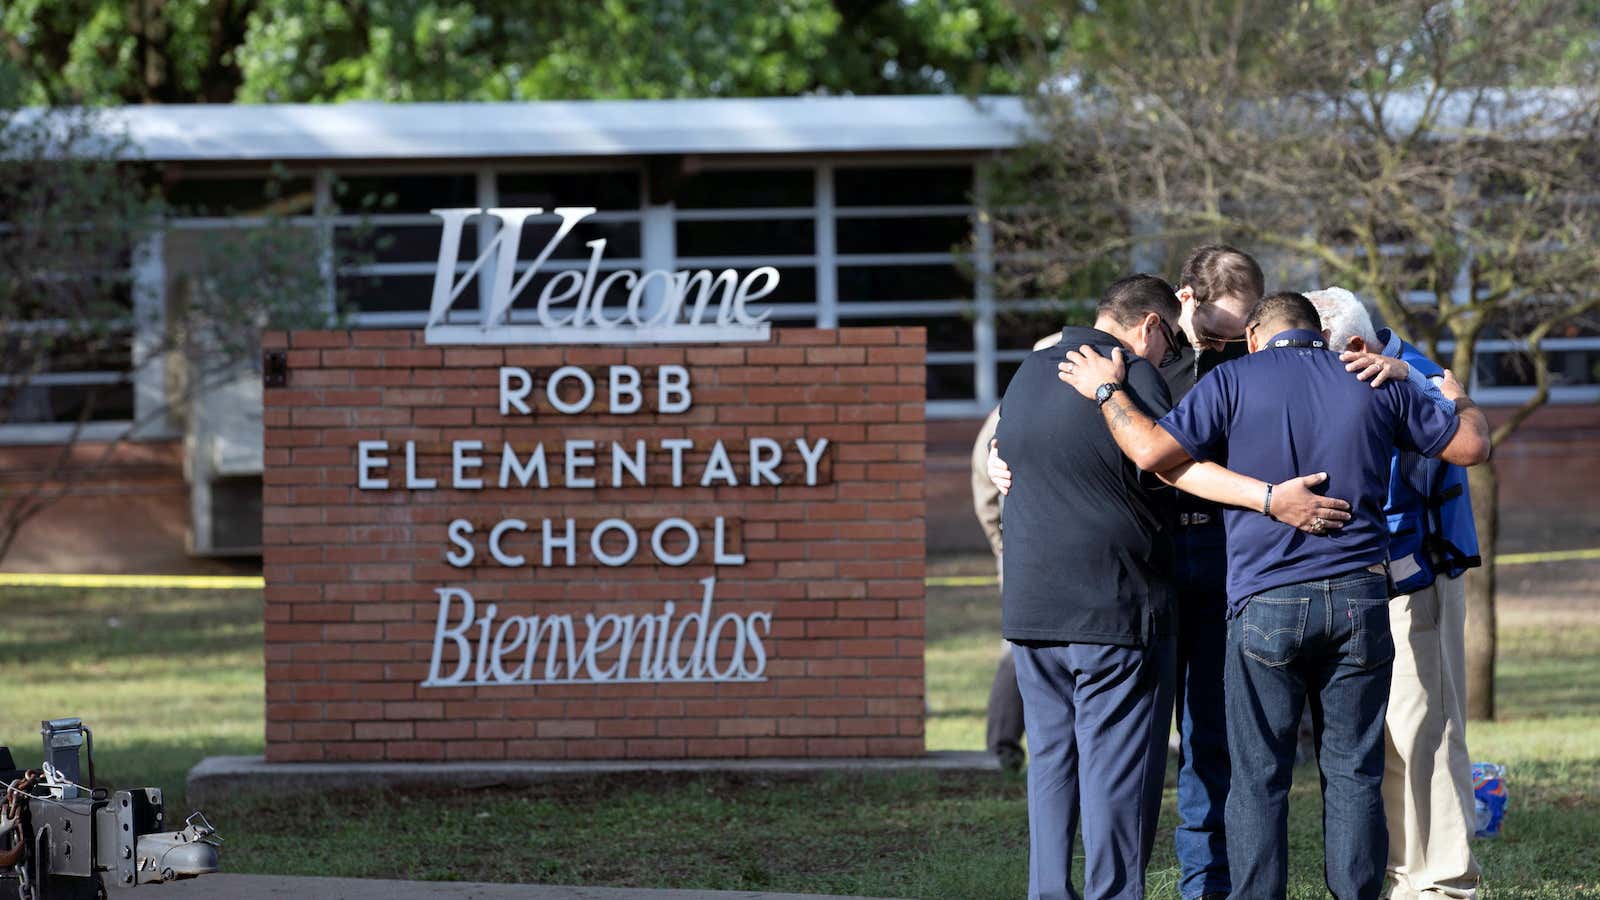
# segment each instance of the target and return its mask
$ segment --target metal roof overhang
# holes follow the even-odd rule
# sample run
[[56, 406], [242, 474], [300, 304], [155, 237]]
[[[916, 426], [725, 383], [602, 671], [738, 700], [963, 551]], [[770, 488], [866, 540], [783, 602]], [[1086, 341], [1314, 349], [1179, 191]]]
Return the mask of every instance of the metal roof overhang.
[[354, 160], [638, 156], [665, 154], [820, 154], [824, 153], [994, 151], [1020, 144], [1029, 119], [1018, 97], [898, 96], [486, 103], [387, 103], [128, 106], [103, 111], [107, 127], [126, 133], [136, 156], [151, 161]]

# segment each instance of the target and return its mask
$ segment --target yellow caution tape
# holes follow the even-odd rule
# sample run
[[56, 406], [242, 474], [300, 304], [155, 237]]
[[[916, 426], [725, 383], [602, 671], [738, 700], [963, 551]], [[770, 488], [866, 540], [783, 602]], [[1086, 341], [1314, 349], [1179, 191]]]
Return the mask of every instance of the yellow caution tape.
[[[127, 575], [101, 574], [16, 573], [0, 573], [0, 586], [29, 587], [145, 588], [156, 589], [259, 590], [264, 587], [264, 578], [260, 576]], [[1589, 549], [1503, 554], [1496, 557], [1498, 565], [1507, 566], [1600, 559], [1600, 548]], [[983, 575], [926, 577], [925, 585], [929, 587], [993, 587], [999, 581], [995, 576]]]
[[[1600, 547], [1575, 550], [1535, 552], [1496, 555], [1496, 565], [1509, 566], [1600, 559]], [[936, 576], [925, 578], [925, 585], [929, 587], [981, 587], [994, 586], [999, 580], [994, 576]]]
[[996, 585], [998, 579], [994, 576], [941, 576], [939, 577], [929, 577], [925, 579], [926, 586], [935, 587], [984, 587]]
[[1537, 552], [1510, 554], [1501, 554], [1495, 557], [1497, 565], [1514, 565], [1596, 559], [1600, 559], [1600, 547], [1576, 550]]

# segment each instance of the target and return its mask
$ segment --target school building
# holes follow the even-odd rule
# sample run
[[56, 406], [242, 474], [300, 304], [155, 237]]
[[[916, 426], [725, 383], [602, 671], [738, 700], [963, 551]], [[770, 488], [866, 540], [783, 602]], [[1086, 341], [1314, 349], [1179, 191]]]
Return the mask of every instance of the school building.
[[[984, 163], [1022, 142], [1028, 118], [1020, 99], [934, 96], [442, 104], [136, 106], [109, 112], [144, 162], [157, 165], [173, 215], [131, 260], [129, 347], [92, 370], [47, 372], [20, 394], [0, 432], [0, 477], [10, 486], [35, 483], [61, 452], [87, 386], [99, 386], [102, 399], [70, 454], [86, 466], [134, 422], [145, 422], [138, 438], [112, 450], [111, 463], [32, 522], [0, 568], [13, 571], [189, 572], [250, 570], [260, 564], [262, 459], [260, 375], [251, 372], [173, 405], [174, 367], [139, 366], [141, 348], [159, 341], [165, 312], [183, 300], [194, 263], [219, 234], [257, 226], [269, 211], [318, 236], [333, 299], [349, 302], [351, 328], [423, 328], [434, 280], [442, 227], [432, 208], [586, 206], [597, 208], [544, 264], [549, 273], [590, 266], [586, 241], [607, 240], [601, 271], [776, 267], [780, 285], [763, 303], [777, 328], [919, 325], [927, 329], [928, 538], [930, 553], [984, 550], [967, 501], [967, 458], [973, 433], [1036, 338], [1060, 326], [1063, 304], [1055, 298], [1004, 295], [994, 284], [995, 249], [985, 205]], [[1600, 427], [1600, 334], [1583, 332], [1550, 341], [1555, 380], [1549, 404], [1499, 454], [1509, 537], [1596, 504]], [[1533, 390], [1514, 364], [1514, 342], [1485, 341], [1474, 374], [1474, 394], [1500, 418]], [[1589, 546], [1599, 534], [1579, 516], [1557, 534], [1562, 545]], [[364, 251], [357, 264], [338, 261], [353, 242]], [[549, 214], [527, 232], [553, 231], [557, 219]]]

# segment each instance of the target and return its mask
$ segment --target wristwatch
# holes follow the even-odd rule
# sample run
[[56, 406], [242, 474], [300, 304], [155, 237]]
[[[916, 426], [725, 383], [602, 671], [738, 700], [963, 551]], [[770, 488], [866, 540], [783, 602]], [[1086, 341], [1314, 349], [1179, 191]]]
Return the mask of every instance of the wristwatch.
[[1095, 398], [1098, 406], [1103, 406], [1111, 397], [1114, 393], [1123, 389], [1123, 385], [1119, 383], [1106, 383], [1101, 385], [1096, 389]]

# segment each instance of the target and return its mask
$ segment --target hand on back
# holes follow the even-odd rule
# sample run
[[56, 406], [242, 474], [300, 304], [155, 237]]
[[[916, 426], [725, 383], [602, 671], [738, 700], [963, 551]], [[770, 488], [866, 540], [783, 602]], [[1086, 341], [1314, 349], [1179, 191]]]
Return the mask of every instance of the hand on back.
[[1409, 375], [1409, 365], [1400, 359], [1369, 351], [1348, 350], [1340, 354], [1340, 360], [1346, 363], [1346, 371], [1355, 373], [1358, 380], [1366, 382], [1370, 380], [1370, 387], [1377, 388], [1389, 381], [1404, 381]]
[[998, 454], [998, 439], [991, 439], [987, 464], [987, 473], [991, 481], [1002, 495], [1008, 495], [1011, 484], [1011, 472], [1007, 465]]

